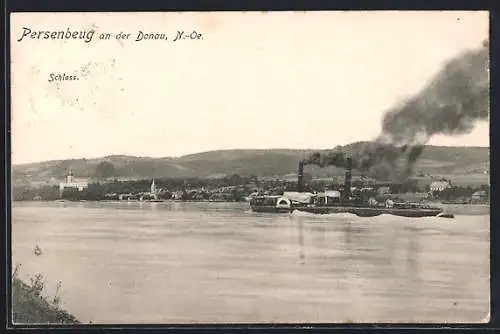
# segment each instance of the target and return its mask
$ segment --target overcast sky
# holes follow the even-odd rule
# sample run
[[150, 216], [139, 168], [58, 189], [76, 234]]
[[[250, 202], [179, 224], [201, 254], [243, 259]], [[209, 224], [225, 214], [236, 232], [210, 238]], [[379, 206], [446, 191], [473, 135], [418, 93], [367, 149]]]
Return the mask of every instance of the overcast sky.
[[[478, 47], [488, 36], [488, 14], [484, 12], [307, 12], [260, 13], [234, 13], [50, 14], [13, 14], [11, 31], [13, 40], [19, 39], [25, 27], [35, 30], [97, 29], [93, 42], [24, 39], [20, 42], [12, 41], [12, 145], [13, 163], [122, 154], [144, 156], [174, 156], [219, 149], [258, 148], [330, 148], [356, 141], [371, 140], [379, 134], [382, 116], [386, 110], [403, 99], [417, 93], [445, 62], [465, 49]], [[471, 134], [457, 137], [433, 137], [430, 144], [489, 146], [489, 124], [481, 123]], [[203, 40], [134, 42], [138, 31], [168, 33], [170, 39], [181, 29], [188, 31], [194, 29], [203, 34]], [[97, 40], [98, 34], [104, 32], [115, 34], [121, 31], [131, 34], [129, 41]], [[79, 81], [48, 82], [50, 73], [64, 73], [81, 77]]]

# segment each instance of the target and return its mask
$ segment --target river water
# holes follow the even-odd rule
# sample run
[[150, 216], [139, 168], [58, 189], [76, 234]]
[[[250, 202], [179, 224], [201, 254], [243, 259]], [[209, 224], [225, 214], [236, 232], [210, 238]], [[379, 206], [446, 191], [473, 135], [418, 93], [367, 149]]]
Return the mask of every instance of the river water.
[[[21, 264], [19, 276], [25, 280], [40, 272], [46, 280], [46, 295], [54, 296], [56, 283], [61, 280], [60, 296], [63, 307], [83, 322], [112, 324], [143, 323], [308, 323], [369, 322], [484, 322], [489, 320], [490, 291], [489, 274], [489, 215], [458, 215], [455, 219], [429, 218], [410, 219], [384, 215], [373, 218], [361, 218], [346, 214], [319, 216], [304, 214], [270, 214], [250, 213], [246, 203], [55, 203], [13, 203], [12, 214], [12, 246], [13, 266]], [[33, 253], [36, 244], [43, 252], [38, 257]]]

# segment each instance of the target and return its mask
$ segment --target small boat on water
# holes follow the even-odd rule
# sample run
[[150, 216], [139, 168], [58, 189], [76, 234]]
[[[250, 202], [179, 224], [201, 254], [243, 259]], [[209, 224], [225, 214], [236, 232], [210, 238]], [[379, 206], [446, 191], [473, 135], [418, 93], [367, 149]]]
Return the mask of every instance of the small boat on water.
[[[372, 217], [387, 214], [404, 217], [431, 217], [454, 218], [453, 214], [445, 213], [443, 209], [439, 207], [434, 207], [420, 203], [396, 202], [389, 199], [382, 203], [377, 202], [373, 199], [366, 201], [359, 195], [353, 194], [351, 188], [351, 177], [352, 161], [348, 158], [347, 170], [345, 176], [345, 182], [343, 191], [327, 191], [317, 194], [302, 192], [286, 192], [281, 195], [277, 195], [255, 196], [250, 199], [250, 207], [253, 212], [286, 213], [290, 213], [296, 210], [313, 214], [351, 213], [361, 217]], [[299, 174], [298, 185], [299, 191], [302, 187], [301, 182], [302, 177], [303, 166], [299, 163]]]
[[38, 244], [37, 244], [34, 249], [34, 253], [37, 257], [38, 256], [42, 255], [42, 251]]

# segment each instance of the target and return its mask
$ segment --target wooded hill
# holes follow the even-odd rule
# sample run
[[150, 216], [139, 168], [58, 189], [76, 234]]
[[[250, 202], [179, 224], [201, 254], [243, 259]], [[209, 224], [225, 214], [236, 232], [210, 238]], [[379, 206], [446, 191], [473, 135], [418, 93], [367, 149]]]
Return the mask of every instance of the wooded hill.
[[[60, 160], [18, 165], [12, 166], [12, 176], [14, 183], [27, 183], [53, 180], [62, 180], [71, 167], [75, 176], [81, 178], [99, 179], [104, 177], [126, 179], [159, 178], [163, 177], [174, 178], [214, 178], [232, 174], [278, 177], [293, 177], [297, 171], [298, 162], [316, 150], [274, 149], [264, 150], [220, 150], [187, 155], [179, 157], [154, 158], [116, 155], [93, 159], [82, 159]], [[489, 169], [489, 147], [455, 147], [427, 146], [415, 167], [415, 175], [427, 174], [436, 175], [484, 175]], [[320, 168], [313, 166], [308, 166], [306, 171], [316, 177], [342, 175], [344, 171], [336, 167]], [[344, 151], [348, 154], [360, 149], [363, 143], [354, 143], [343, 147]]]

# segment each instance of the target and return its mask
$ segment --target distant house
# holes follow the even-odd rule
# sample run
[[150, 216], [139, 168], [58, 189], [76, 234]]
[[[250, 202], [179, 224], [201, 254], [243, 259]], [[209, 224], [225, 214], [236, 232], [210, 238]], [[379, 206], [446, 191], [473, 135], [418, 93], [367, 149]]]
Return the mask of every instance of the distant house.
[[192, 199], [194, 200], [198, 200], [200, 201], [205, 200], [205, 196], [204, 193], [200, 192], [197, 192], [193, 194]]
[[119, 194], [119, 200], [128, 200], [133, 198], [133, 194], [129, 193], [127, 194]]
[[177, 200], [181, 200], [183, 197], [183, 192], [181, 191], [175, 191], [172, 196], [172, 199]]
[[215, 193], [211, 195], [209, 199], [211, 201], [228, 201], [231, 199], [231, 195], [226, 193]]
[[[353, 176], [352, 178], [352, 182], [353, 184], [357, 184], [360, 187], [367, 186], [371, 186], [375, 185], [377, 181], [373, 178], [366, 176]], [[343, 182], [343, 178], [342, 181], [340, 182]]]
[[104, 197], [106, 198], [104, 199], [111, 200], [119, 200], [119, 194], [115, 193], [106, 193]]
[[486, 200], [487, 196], [487, 192], [483, 190], [479, 191], [477, 191], [473, 193], [471, 197], [472, 201], [476, 201], [477, 202]]
[[440, 192], [451, 187], [451, 185], [449, 181], [443, 180], [441, 181], [435, 181], [431, 183], [429, 187], [431, 192]]
[[382, 186], [377, 189], [378, 194], [381, 195], [389, 194], [391, 191], [390, 192], [390, 187], [388, 186]]

